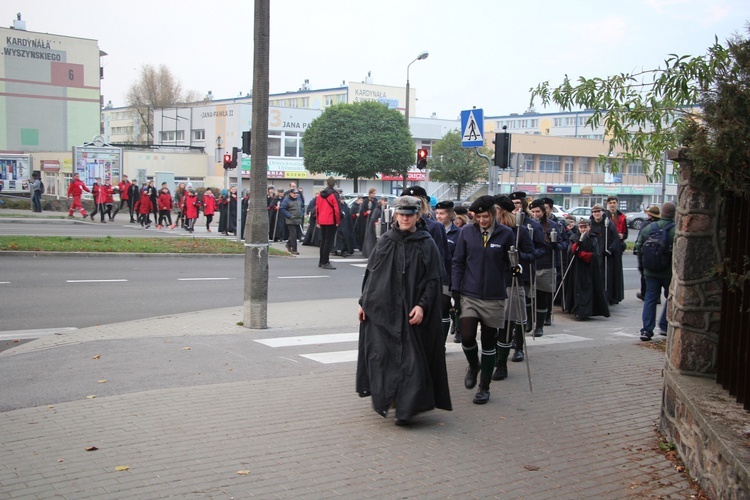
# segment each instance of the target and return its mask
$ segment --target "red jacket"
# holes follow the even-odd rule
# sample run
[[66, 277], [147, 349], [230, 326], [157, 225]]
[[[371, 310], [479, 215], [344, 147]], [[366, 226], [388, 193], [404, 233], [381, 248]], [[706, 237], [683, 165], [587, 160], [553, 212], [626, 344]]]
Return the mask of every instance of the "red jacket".
[[131, 182], [122, 181], [118, 184], [118, 188], [120, 195], [121, 200], [128, 200], [129, 198], [128, 190], [130, 186]]
[[316, 224], [321, 225], [339, 225], [341, 214], [338, 199], [338, 195], [332, 188], [328, 187], [320, 192], [316, 198]]
[[149, 196], [145, 195], [145, 191], [144, 193], [139, 199], [136, 203], [135, 208], [139, 214], [150, 214], [153, 210], [153, 206], [151, 200]]
[[113, 186], [105, 184], [103, 187], [104, 191], [105, 202], [103, 203], [112, 204], [114, 203], [113, 192]]
[[610, 213], [607, 214], [615, 226], [616, 231], [621, 234], [625, 234], [625, 240], [628, 236], [628, 228], [626, 216], [618, 210], [614, 214]]
[[161, 192], [157, 199], [158, 210], [163, 211], [170, 211], [173, 206], [173, 202], [172, 197], [170, 193]]
[[190, 219], [194, 219], [198, 217], [198, 208], [200, 205], [197, 195], [189, 193], [186, 193], [183, 198], [185, 207], [185, 217]]
[[67, 196], [70, 197], [76, 197], [76, 198], [81, 196], [83, 191], [91, 192], [89, 188], [79, 179], [74, 179], [70, 184], [68, 190]]
[[212, 215], [215, 213], [216, 205], [216, 200], [213, 194], [207, 195], [209, 194], [204, 194], [202, 204], [203, 202], [203, 211], [205, 215]]

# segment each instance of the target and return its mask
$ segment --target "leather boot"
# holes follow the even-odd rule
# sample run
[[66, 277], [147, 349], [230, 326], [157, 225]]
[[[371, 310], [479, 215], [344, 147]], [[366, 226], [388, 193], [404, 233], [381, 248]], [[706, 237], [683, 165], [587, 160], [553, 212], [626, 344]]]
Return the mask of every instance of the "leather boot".
[[495, 370], [491, 378], [493, 380], [503, 380], [507, 377], [508, 373], [507, 366], [507, 360], [509, 353], [510, 349], [498, 347], [497, 350], [497, 356], [495, 366]]
[[489, 401], [490, 395], [489, 386], [490, 388], [490, 379], [483, 376], [481, 382], [480, 380], [479, 388], [473, 400], [473, 404], [485, 404]]
[[525, 332], [528, 333], [532, 331], [532, 305], [530, 301], [526, 303], [526, 316], [527, 320], [525, 326]]
[[463, 345], [463, 350], [469, 365], [465, 377], [465, 386], [467, 389], [471, 389], [475, 387], [477, 383], [477, 379], [480, 369], [478, 350], [478, 346], [475, 344], [472, 348], [467, 348]]
[[519, 324], [514, 331], [514, 339], [516, 347], [513, 355], [511, 359], [512, 362], [522, 362], [525, 356], [523, 351], [524, 345], [523, 343], [524, 339], [524, 333], [522, 329]]
[[543, 311], [537, 311], [536, 316], [536, 326], [534, 330], [533, 337], [539, 337], [543, 336], [543, 327], [546, 315], [548, 314], [546, 309]]

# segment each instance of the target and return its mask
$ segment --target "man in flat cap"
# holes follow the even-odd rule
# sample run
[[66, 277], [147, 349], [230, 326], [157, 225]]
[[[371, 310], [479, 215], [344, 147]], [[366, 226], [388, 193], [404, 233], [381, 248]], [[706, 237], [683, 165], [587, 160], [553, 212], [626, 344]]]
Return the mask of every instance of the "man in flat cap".
[[[459, 234], [453, 258], [452, 281], [454, 300], [461, 316], [460, 323], [463, 350], [469, 364], [464, 382], [467, 389], [471, 389], [477, 385], [477, 377], [481, 371], [479, 389], [472, 401], [476, 404], [486, 404], [489, 400], [489, 389], [497, 353], [495, 343], [503, 324], [504, 301], [507, 297], [507, 287], [510, 282], [511, 268], [508, 251], [514, 244], [513, 232], [510, 228], [496, 223], [495, 202], [493, 196], [481, 196], [472, 205], [469, 210], [475, 214], [475, 222], [463, 228]], [[480, 363], [476, 333], [477, 325], [481, 325], [482, 354]]]
[[[411, 196], [418, 197], [421, 201], [421, 218], [425, 223], [427, 232], [431, 235], [437, 246], [440, 253], [443, 264], [444, 272], [442, 276], [442, 281], [444, 285], [450, 285], [451, 265], [451, 258], [446, 234], [444, 226], [431, 217], [431, 209], [429, 204], [430, 198], [424, 188], [420, 186], [409, 186], [402, 192], [402, 196]], [[450, 320], [449, 313], [450, 305], [445, 306], [444, 316], [443, 332], [446, 340], [450, 326]]]
[[359, 301], [358, 316], [360, 323], [356, 389], [361, 397], [371, 396], [374, 410], [385, 418], [390, 407], [395, 406], [396, 425], [406, 425], [415, 414], [436, 408], [452, 410], [445, 359], [445, 340], [441, 333], [441, 282], [442, 264], [439, 253], [420, 216], [422, 201], [417, 197], [403, 196], [395, 201], [395, 220], [391, 227], [377, 242], [368, 260]]

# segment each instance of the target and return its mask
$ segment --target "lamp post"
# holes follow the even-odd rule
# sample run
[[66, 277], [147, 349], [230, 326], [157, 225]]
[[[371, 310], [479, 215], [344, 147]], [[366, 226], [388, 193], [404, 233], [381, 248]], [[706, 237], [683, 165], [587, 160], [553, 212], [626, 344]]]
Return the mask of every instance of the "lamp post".
[[[409, 128], [410, 100], [410, 93], [409, 70], [411, 65], [418, 60], [422, 60], [426, 59], [430, 54], [426, 51], [420, 53], [417, 57], [407, 65], [406, 95], [405, 111], [406, 123], [410, 135], [411, 137], [411, 133]], [[408, 169], [403, 172], [403, 187], [405, 190], [407, 179], [408, 173]]]

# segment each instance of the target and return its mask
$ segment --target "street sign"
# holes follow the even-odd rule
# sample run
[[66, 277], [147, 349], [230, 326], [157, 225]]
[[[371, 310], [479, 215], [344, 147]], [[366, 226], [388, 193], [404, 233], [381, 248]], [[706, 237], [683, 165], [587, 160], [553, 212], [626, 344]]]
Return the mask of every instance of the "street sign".
[[461, 111], [461, 123], [462, 145], [463, 148], [481, 147], [484, 146], [483, 127], [483, 109], [472, 109]]

